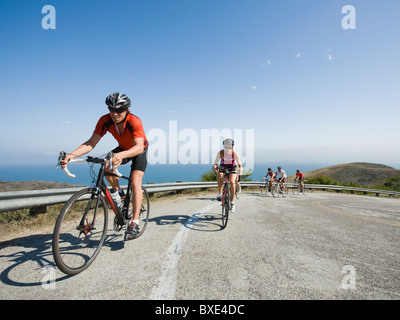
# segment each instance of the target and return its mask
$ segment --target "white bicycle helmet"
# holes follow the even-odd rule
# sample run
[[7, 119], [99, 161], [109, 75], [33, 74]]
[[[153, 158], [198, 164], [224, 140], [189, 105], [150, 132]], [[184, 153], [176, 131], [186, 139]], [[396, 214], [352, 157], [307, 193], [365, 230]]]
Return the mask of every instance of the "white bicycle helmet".
[[234, 140], [229, 138], [228, 138], [224, 140], [223, 143], [224, 147], [226, 145], [228, 146], [232, 146], [233, 148], [234, 144]]

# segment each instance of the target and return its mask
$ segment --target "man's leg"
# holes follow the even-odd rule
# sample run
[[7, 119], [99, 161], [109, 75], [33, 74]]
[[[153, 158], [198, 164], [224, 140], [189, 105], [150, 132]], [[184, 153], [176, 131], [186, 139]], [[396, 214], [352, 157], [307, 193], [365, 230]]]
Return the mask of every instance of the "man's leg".
[[125, 241], [133, 239], [138, 235], [139, 231], [139, 225], [140, 211], [143, 197], [142, 188], [142, 180], [144, 175], [144, 171], [134, 170], [131, 175], [132, 185], [132, 198], [131, 198], [133, 214], [132, 218], [129, 223], [127, 230], [126, 230], [124, 239]]
[[132, 202], [133, 216], [133, 220], [139, 220], [139, 216], [143, 197], [142, 186], [142, 180], [144, 175], [144, 171], [134, 170], [131, 177], [132, 181]]
[[[110, 176], [106, 175], [105, 177], [107, 181], [108, 181], [112, 188], [119, 190], [120, 189], [119, 182], [119, 178], [116, 176]], [[108, 169], [107, 169], [104, 171], [111, 173], [112, 173], [112, 171]]]

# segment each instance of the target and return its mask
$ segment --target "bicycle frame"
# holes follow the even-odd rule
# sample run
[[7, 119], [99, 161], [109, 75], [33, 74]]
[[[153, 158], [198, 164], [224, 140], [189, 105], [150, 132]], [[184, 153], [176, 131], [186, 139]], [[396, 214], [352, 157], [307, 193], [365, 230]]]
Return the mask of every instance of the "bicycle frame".
[[222, 202], [222, 207], [225, 203], [225, 200], [226, 194], [225, 190], [228, 190], [227, 194], [228, 196], [228, 200], [227, 202], [230, 210], [231, 206], [230, 189], [230, 184], [229, 177], [232, 172], [233, 171], [229, 168], [225, 168], [224, 171], [224, 184]]
[[[89, 157], [88, 156], [86, 160], [82, 159], [74, 159], [69, 162], [89, 162], [101, 165], [98, 175], [95, 187], [96, 191], [96, 195], [103, 193], [107, 203], [108, 203], [116, 216], [117, 216], [118, 222], [121, 226], [125, 224], [125, 221], [128, 217], [128, 212], [130, 200], [130, 193], [131, 179], [120, 174], [117, 169], [114, 169], [114, 173], [106, 172], [106, 160], [109, 160], [110, 165], [112, 165], [112, 159], [113, 155], [110, 151], [105, 159]], [[104, 176], [113, 176], [121, 178], [128, 180], [128, 187], [126, 197], [125, 196], [122, 212], [113, 199], [110, 193], [104, 180]], [[68, 167], [62, 168], [69, 177], [75, 177], [75, 175], [71, 174], [67, 168]], [[85, 214], [80, 223], [81, 226], [84, 225]], [[99, 202], [100, 197], [97, 197], [96, 209], [98, 208]], [[93, 196], [88, 203], [88, 208], [92, 204]], [[66, 153], [60, 153], [60, 158], [64, 157]], [[93, 228], [95, 221], [95, 215], [91, 225]], [[109, 168], [112, 170], [113, 168]]]

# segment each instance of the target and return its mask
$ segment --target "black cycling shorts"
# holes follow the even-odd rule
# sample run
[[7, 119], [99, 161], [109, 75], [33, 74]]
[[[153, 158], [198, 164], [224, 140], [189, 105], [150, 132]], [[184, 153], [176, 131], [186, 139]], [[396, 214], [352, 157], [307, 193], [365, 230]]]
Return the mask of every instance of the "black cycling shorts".
[[[140, 171], [145, 172], [147, 165], [147, 148], [148, 150], [147, 146], [141, 154], [131, 158], [125, 158], [123, 159], [121, 164], [123, 165], [129, 162], [130, 161], [132, 161], [131, 168], [132, 171], [136, 170]], [[114, 153], [118, 153], [124, 151], [119, 145], [118, 147], [111, 151]]]
[[220, 174], [222, 172], [224, 172], [225, 168], [228, 168], [232, 171], [230, 172], [234, 174], [238, 173], [237, 168], [237, 166], [228, 164], [229, 165], [220, 165], [219, 170]]

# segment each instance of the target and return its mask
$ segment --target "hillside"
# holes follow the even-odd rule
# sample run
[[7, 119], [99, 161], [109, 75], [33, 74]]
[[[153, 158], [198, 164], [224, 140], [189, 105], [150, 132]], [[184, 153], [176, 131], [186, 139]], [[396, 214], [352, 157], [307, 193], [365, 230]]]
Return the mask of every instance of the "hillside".
[[[358, 162], [354, 163], [342, 164], [323, 168], [306, 172], [304, 172], [306, 179], [315, 177], [319, 175], [329, 178], [331, 178], [341, 184], [346, 183], [354, 183], [358, 185], [369, 187], [380, 185], [384, 184], [389, 178], [400, 177], [400, 171], [388, 166], [380, 164]], [[288, 181], [292, 180], [290, 176]]]
[[74, 185], [65, 183], [46, 181], [28, 181], [18, 182], [0, 181], [0, 192], [12, 191], [33, 190], [40, 190], [58, 188], [66, 188], [77, 187], [77, 185]]

